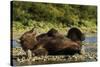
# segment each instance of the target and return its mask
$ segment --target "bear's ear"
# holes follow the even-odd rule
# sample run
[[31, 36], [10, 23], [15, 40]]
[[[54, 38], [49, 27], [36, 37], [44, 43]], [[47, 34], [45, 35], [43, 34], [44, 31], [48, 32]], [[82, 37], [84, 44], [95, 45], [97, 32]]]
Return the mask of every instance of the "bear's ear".
[[36, 35], [37, 34], [37, 30], [33, 28], [32, 35]]
[[31, 35], [36, 35], [36, 30], [37, 29], [33, 28], [28, 32], [31, 33], [33, 34]]
[[58, 33], [58, 30], [57, 30], [53, 28], [51, 28], [47, 33], [48, 36], [52, 36], [57, 33]]
[[29, 31], [30, 33], [34, 32], [34, 28], [33, 28]]
[[34, 32], [33, 30], [32, 35], [35, 36], [36, 34], [35, 30]]

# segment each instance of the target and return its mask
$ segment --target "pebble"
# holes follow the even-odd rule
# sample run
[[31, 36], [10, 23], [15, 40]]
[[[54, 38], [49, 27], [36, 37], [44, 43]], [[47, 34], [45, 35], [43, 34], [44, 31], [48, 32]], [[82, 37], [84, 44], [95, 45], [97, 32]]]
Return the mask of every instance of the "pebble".
[[[39, 62], [43, 63], [41, 62], [46, 63], [53, 61], [51, 62], [64, 62], [62, 61], [67, 62], [72, 62], [85, 61], [97, 61], [97, 53], [95, 52], [91, 52], [89, 49], [88, 53], [86, 50], [85, 53], [81, 54], [82, 55], [76, 54], [72, 56], [68, 55], [51, 56], [52, 55], [42, 56], [34, 56], [33, 54], [32, 59], [31, 61], [33, 62], [36, 63], [34, 62]], [[23, 57], [19, 58], [17, 57], [16, 63], [17, 62], [22, 63], [26, 63], [26, 61], [27, 61], [31, 62], [30, 61], [28, 58]], [[15, 50], [15, 54], [12, 56], [15, 56], [18, 55], [16, 56], [21, 55], [21, 53], [26, 54], [22, 51], [20, 52], [19, 48], [17, 49], [13, 49]], [[17, 50], [18, 50], [18, 51], [17, 52]], [[19, 53], [18, 54], [18, 52], [19, 52]]]

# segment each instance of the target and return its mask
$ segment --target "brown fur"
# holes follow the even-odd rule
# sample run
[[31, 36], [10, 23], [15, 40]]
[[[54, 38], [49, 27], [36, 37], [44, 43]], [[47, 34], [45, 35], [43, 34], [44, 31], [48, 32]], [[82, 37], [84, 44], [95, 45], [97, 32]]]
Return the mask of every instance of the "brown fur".
[[79, 53], [81, 49], [81, 45], [76, 42], [73, 41], [69, 39], [53, 38], [49, 39], [47, 39], [43, 40], [36, 45], [35, 49], [36, 49], [41, 46], [41, 47], [46, 49], [47, 50], [49, 55], [56, 55], [60, 54], [61, 55], [66, 55], [64, 54], [69, 55], [67, 54], [72, 55], [76, 53]]
[[[41, 34], [36, 37], [36, 34], [31, 30], [23, 34], [21, 38], [20, 37], [22, 48], [26, 51], [28, 49], [32, 50], [33, 53], [35, 53], [35, 55], [48, 55], [46, 54], [51, 55], [72, 55], [76, 53], [80, 53], [81, 49], [81, 41], [83, 41], [82, 38], [82, 34], [80, 30], [76, 28], [74, 30], [73, 28], [69, 30], [68, 34], [68, 38], [67, 38], [60, 34], [57, 30], [53, 29], [50, 29], [47, 33]], [[40, 48], [41, 46], [41, 50]]]
[[51, 29], [46, 33], [41, 34], [36, 37], [37, 40], [39, 41], [43, 39], [43, 40], [46, 39], [53, 37], [54, 38], [64, 38], [64, 36], [59, 33], [56, 29], [53, 28]]
[[39, 41], [35, 48], [37, 48], [41, 46], [43, 47], [41, 48], [45, 48], [48, 52], [49, 55], [54, 55], [63, 54], [61, 55], [67, 54], [72, 55], [76, 53], [80, 53], [81, 49], [81, 41], [83, 41], [85, 37], [83, 35], [81, 31], [77, 28], [71, 28], [69, 31], [67, 36], [68, 38], [63, 37], [65, 36], [60, 35], [58, 31], [54, 29], [49, 30], [47, 33], [41, 34], [38, 36], [36, 37], [40, 40]]
[[36, 36], [35, 38], [36, 34], [34, 31], [34, 29], [31, 30], [26, 32], [20, 37], [20, 42], [22, 47], [24, 51], [27, 51], [28, 49], [32, 50], [34, 46], [35, 46], [37, 41], [36, 40]]

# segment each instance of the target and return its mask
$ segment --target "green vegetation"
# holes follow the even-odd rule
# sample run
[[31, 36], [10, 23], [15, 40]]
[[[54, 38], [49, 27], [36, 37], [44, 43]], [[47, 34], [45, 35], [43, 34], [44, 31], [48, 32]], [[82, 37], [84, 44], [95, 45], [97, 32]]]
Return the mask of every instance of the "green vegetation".
[[34, 27], [35, 28], [38, 30], [38, 33], [45, 32], [49, 30], [51, 28], [55, 28], [61, 32], [61, 33], [65, 33], [69, 28], [70, 27], [79, 27], [83, 32], [88, 33], [94, 33], [98, 30], [96, 30], [97, 24], [97, 8], [96, 6], [80, 5], [63, 4], [59, 4], [47, 3], [41, 3], [31, 2], [17, 1], [13, 1], [12, 4], [12, 18], [13, 28], [13, 32], [17, 32], [17, 33], [25, 31]]

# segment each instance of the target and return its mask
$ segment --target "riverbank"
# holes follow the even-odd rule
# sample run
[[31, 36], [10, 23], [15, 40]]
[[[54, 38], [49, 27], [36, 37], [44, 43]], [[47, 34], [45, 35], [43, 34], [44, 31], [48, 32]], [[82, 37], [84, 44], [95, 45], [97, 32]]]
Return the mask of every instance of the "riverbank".
[[[13, 48], [14, 50], [13, 52], [16, 53], [16, 55], [13, 55], [13, 58], [12, 58], [14, 64], [19, 66], [21, 65], [23, 66], [23, 65], [30, 65], [30, 64], [33, 64], [33, 65], [39, 65], [39, 64], [74, 63], [74, 62], [94, 62], [94, 61], [97, 61], [97, 45], [96, 44], [95, 45], [89, 45], [89, 44], [87, 44], [82, 47], [82, 50], [84, 50], [84, 52], [80, 55], [79, 54], [76, 54], [72, 56], [70, 55], [49, 56], [48, 54], [47, 56], [34, 56], [32, 57], [31, 61], [29, 61], [30, 60], [25, 57], [25, 53], [22, 50], [21, 48], [16, 49], [16, 48]], [[21, 55], [24, 55], [21, 57]], [[16, 52], [14, 52], [14, 51], [16, 51]], [[19, 53], [19, 51], [21, 52]], [[16, 52], [18, 52], [17, 54]], [[16, 57], [16, 60], [15, 57]], [[17, 57], [16, 57], [17, 56]]]

